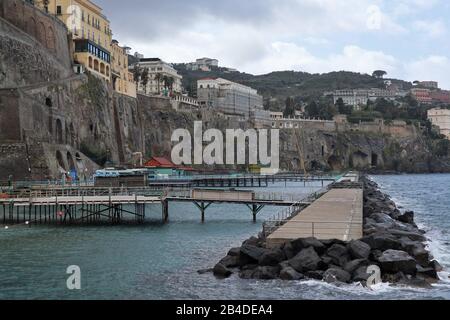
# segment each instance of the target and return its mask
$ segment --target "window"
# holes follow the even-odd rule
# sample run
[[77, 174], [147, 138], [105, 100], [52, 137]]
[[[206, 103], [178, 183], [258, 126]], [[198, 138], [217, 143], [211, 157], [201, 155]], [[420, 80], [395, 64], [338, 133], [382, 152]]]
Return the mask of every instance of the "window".
[[61, 6], [57, 6], [57, 15], [62, 15], [62, 7]]

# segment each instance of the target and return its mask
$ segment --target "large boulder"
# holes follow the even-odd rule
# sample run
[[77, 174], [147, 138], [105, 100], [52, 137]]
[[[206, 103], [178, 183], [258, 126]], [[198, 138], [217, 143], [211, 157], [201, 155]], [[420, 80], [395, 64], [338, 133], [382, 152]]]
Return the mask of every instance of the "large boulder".
[[300, 273], [304, 273], [308, 271], [314, 271], [318, 269], [322, 261], [320, 257], [312, 247], [301, 250], [295, 257], [289, 260], [290, 266]]
[[260, 256], [258, 262], [260, 266], [275, 266], [286, 259], [286, 257], [284, 253], [281, 249], [274, 249], [267, 251]]
[[388, 273], [395, 273], [402, 272], [405, 274], [409, 274], [411, 275], [416, 273], [417, 269], [417, 261], [406, 252], [397, 250], [386, 250], [381, 256], [378, 260], [380, 264], [382, 271]]
[[347, 247], [348, 251], [353, 259], [368, 259], [369, 256], [371, 251], [371, 247], [367, 244], [363, 242], [358, 240], [354, 240], [349, 243]]
[[311, 247], [313, 247], [316, 252], [320, 255], [324, 253], [326, 249], [326, 246], [320, 241], [315, 238], [309, 237], [311, 238], [304, 238], [298, 239], [291, 241], [293, 248], [298, 252], [301, 250]]
[[222, 264], [221, 263], [217, 263], [213, 269], [213, 273], [216, 277], [223, 278], [227, 278], [232, 275], [233, 272]]
[[419, 231], [416, 232], [406, 231], [395, 229], [391, 229], [387, 232], [394, 236], [401, 237], [406, 237], [414, 241], [424, 242], [427, 240], [425, 236]]
[[248, 245], [255, 246], [261, 246], [262, 242], [259, 238], [252, 236], [252, 237], [246, 240], [242, 243], [242, 246]]
[[391, 249], [398, 250], [402, 248], [400, 241], [398, 241], [396, 237], [391, 234], [387, 233], [377, 233], [363, 238], [362, 237], [361, 241], [369, 245], [372, 250], [379, 250], [383, 251]]
[[323, 276], [323, 280], [328, 283], [334, 283], [339, 282], [346, 283], [350, 282], [351, 278], [351, 274], [344, 270], [339, 268], [331, 268], [326, 271], [325, 272]]
[[231, 249], [230, 249], [228, 253], [228, 256], [239, 256], [240, 254], [241, 247], [240, 249], [240, 247], [236, 247]]
[[291, 267], [286, 267], [282, 269], [279, 276], [281, 280], [295, 280], [293, 281], [304, 279], [304, 275], [298, 272], [294, 269]]
[[356, 270], [362, 266], [366, 266], [368, 265], [368, 261], [365, 259], [358, 259], [349, 262], [345, 264], [344, 269], [346, 271], [350, 273], [352, 273]]
[[408, 211], [398, 217], [398, 220], [404, 223], [411, 224], [411, 225], [415, 225], [414, 222], [414, 212], [412, 211]]
[[268, 280], [277, 279], [279, 275], [280, 271], [280, 267], [266, 266], [258, 266], [254, 271], [251, 278], [255, 279]]
[[298, 252], [294, 247], [292, 243], [290, 242], [286, 242], [283, 247], [283, 252], [287, 259], [290, 259], [294, 257]]
[[348, 252], [346, 247], [343, 245], [337, 244], [333, 244], [326, 252], [326, 256], [331, 257], [333, 262], [337, 265], [344, 265], [348, 262], [349, 258]]
[[305, 275], [307, 278], [317, 280], [323, 280], [324, 271], [318, 270], [314, 271], [308, 271]]
[[266, 251], [267, 250], [253, 245], [251, 244], [244, 244], [240, 249], [240, 257], [244, 259], [246, 258], [247, 259], [251, 261], [258, 262], [259, 259]]
[[240, 266], [240, 261], [239, 256], [231, 256], [229, 255], [225, 257], [218, 263], [228, 268], [235, 268], [239, 266]]
[[353, 272], [352, 281], [355, 282], [361, 282], [366, 283], [366, 282], [370, 276], [369, 272], [368, 274], [367, 271], [367, 266], [362, 266], [358, 268]]
[[417, 274], [422, 276], [431, 278], [432, 279], [438, 280], [439, 278], [437, 271], [434, 268], [430, 267], [426, 268], [421, 266], [422, 265], [417, 265]]

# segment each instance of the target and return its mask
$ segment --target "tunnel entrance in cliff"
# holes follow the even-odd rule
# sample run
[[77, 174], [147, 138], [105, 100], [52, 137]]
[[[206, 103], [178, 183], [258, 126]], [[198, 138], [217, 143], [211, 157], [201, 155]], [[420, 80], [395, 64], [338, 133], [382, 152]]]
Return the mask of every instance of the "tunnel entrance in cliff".
[[337, 157], [333, 155], [329, 157], [327, 162], [329, 166], [332, 171], [338, 171], [342, 170], [342, 165], [338, 158], [338, 157]]
[[371, 162], [372, 167], [377, 167], [378, 165], [378, 155], [374, 153], [372, 153]]

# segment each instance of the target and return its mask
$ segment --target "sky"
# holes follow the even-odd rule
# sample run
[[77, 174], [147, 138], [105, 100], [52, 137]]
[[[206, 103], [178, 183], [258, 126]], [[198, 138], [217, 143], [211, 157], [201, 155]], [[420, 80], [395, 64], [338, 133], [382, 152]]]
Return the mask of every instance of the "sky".
[[149, 0], [93, 0], [103, 8], [105, 15], [110, 19], [114, 36], [122, 45], [126, 45], [148, 57], [158, 57], [170, 63], [190, 62], [202, 57], [218, 58], [221, 66], [229, 67], [253, 74], [263, 74], [275, 71], [291, 70], [318, 73], [345, 70], [371, 74], [376, 69], [386, 70], [389, 77], [407, 80], [437, 80], [443, 89], [450, 89], [450, 1], [445, 0]]

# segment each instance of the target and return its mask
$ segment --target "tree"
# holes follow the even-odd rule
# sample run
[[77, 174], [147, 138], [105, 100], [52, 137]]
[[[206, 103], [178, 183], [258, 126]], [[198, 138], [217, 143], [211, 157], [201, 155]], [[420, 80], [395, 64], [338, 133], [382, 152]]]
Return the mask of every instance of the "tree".
[[353, 109], [353, 107], [345, 104], [342, 98], [339, 98], [336, 103], [336, 106], [337, 110], [339, 113], [340, 114], [350, 115], [352, 113]]
[[175, 79], [173, 77], [169, 77], [167, 80], [167, 84], [169, 88], [170, 92], [174, 91], [173, 90], [173, 86], [175, 82]]
[[136, 83], [136, 87], [137, 89], [140, 80], [141, 74], [141, 69], [139, 65], [137, 64], [135, 64], [132, 71], [133, 75], [134, 82]]
[[162, 74], [158, 73], [156, 73], [155, 78], [155, 79], [157, 82], [158, 95], [160, 95], [161, 91], [160, 93], [160, 87], [161, 81], [163, 77], [162, 78]]
[[149, 79], [149, 70], [148, 68], [144, 68], [141, 74], [141, 85], [142, 85], [144, 89], [144, 93], [146, 94], [147, 92], [147, 86]]
[[316, 102], [314, 101], [312, 102], [306, 106], [305, 110], [309, 117], [320, 117], [320, 113], [319, 108]]
[[378, 79], [382, 79], [386, 74], [387, 76], [387, 72], [383, 70], [375, 70], [372, 75], [374, 77]]
[[292, 97], [288, 97], [285, 102], [285, 109], [283, 113], [285, 118], [292, 117], [295, 115], [295, 103], [293, 98]]

